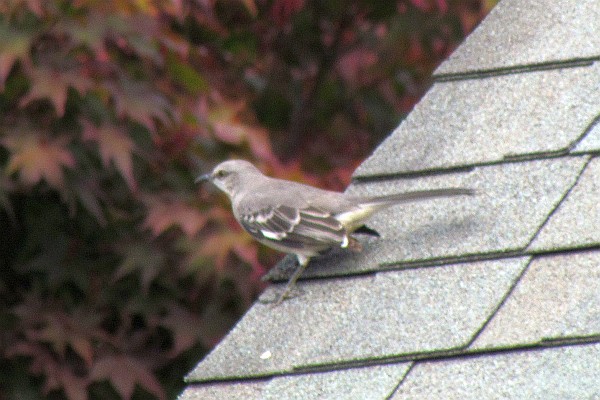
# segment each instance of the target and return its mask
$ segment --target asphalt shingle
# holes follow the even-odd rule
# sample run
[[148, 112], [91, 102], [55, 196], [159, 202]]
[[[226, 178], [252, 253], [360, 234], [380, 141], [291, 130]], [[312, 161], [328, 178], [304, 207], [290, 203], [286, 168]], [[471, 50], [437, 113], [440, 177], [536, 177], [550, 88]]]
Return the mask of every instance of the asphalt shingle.
[[575, 148], [572, 152], [576, 153], [600, 151], [600, 123], [596, 123], [579, 144]]
[[202, 385], [197, 385], [189, 386], [178, 398], [178, 400], [195, 400], [218, 399], [228, 400], [233, 399], [254, 400], [258, 400], [262, 398], [262, 392], [269, 381], [245, 381], [241, 382], [225, 382]]
[[545, 340], [569, 337], [577, 337], [593, 335], [600, 335], [600, 251], [586, 253], [579, 253], [541, 257], [534, 260], [506, 302], [474, 342], [473, 348], [504, 347], [537, 343]]
[[436, 83], [401, 124], [354, 173], [354, 177], [383, 176], [421, 171], [459, 167], [477, 164], [499, 162], [511, 157], [543, 153], [567, 151], [584, 133], [597, 115], [600, 102], [600, 61], [590, 66], [533, 72], [516, 75], [497, 76], [481, 79]]
[[[315, 259], [304, 273], [303, 277], [344, 275], [360, 272], [378, 270], [392, 265], [481, 254], [514, 252], [526, 248], [548, 216], [576, 181], [589, 156], [583, 156], [496, 165], [476, 168], [470, 172], [357, 184], [348, 190], [355, 194], [380, 195], [427, 188], [459, 186], [474, 188], [480, 193], [471, 197], [458, 197], [407, 204], [389, 209], [374, 216], [368, 224], [380, 233], [381, 237], [366, 240], [362, 253], [338, 252]], [[287, 277], [291, 268], [288, 261], [272, 270], [269, 278], [280, 279]]]
[[576, 185], [564, 201], [541, 230], [529, 249], [533, 251], [551, 250], [581, 247], [600, 244], [600, 158], [594, 158], [583, 172]]
[[267, 386], [263, 394], [262, 400], [278, 400], [282, 399], [299, 400], [321, 399], [342, 400], [353, 400], [357, 399], [372, 400], [385, 398], [390, 396], [409, 368], [410, 363], [395, 364], [369, 367], [300, 375], [288, 377], [276, 378]]
[[[493, 12], [445, 64], [436, 71], [438, 80], [410, 115], [355, 173], [355, 182], [348, 188], [351, 193], [378, 195], [421, 189], [460, 186], [478, 189], [478, 196], [435, 200], [394, 207], [373, 217], [369, 225], [381, 233], [382, 238], [365, 238], [363, 253], [340, 252], [315, 259], [303, 276], [324, 278], [299, 281], [300, 294], [276, 307], [257, 302], [233, 330], [187, 377], [190, 385], [181, 399], [218, 398], [270, 399], [361, 398], [387, 399], [396, 386], [392, 399], [600, 399], [600, 199], [600, 133], [600, 0], [502, 0]], [[284, 284], [274, 284], [261, 297], [261, 301], [273, 301]], [[272, 278], [286, 278], [289, 262], [272, 269]]]
[[600, 397], [600, 380], [597, 375], [600, 370], [600, 344], [582, 345], [523, 352], [516, 352], [458, 359], [419, 363], [413, 367], [391, 400], [416, 399], [436, 400], [471, 399], [524, 399], [533, 400], [596, 399]]
[[[409, 353], [438, 351], [467, 346], [473, 335], [485, 323], [509, 289], [520, 275], [528, 258], [516, 258], [429, 268], [386, 272], [344, 279], [303, 282], [299, 284], [302, 294], [275, 307], [270, 304], [255, 304], [233, 331], [188, 376], [189, 381], [198, 381], [240, 377], [262, 376], [293, 371], [298, 368], [391, 357]], [[273, 300], [282, 285], [272, 285], [260, 298]]]
[[554, 63], [591, 58], [600, 56], [600, 3], [596, 0], [516, 0], [502, 0], [479, 26], [436, 72], [436, 74], [450, 74], [515, 67], [524, 65]]
[[181, 395], [180, 400], [210, 399], [217, 398], [225, 399], [264, 400], [278, 400], [282, 399], [295, 400], [328, 400], [353, 400], [357, 399], [368, 400], [375, 400], [389, 397], [410, 367], [410, 363], [396, 363], [398, 364], [381, 365], [324, 372], [278, 377], [267, 381], [234, 383], [235, 391], [221, 383], [211, 383], [199, 385]]

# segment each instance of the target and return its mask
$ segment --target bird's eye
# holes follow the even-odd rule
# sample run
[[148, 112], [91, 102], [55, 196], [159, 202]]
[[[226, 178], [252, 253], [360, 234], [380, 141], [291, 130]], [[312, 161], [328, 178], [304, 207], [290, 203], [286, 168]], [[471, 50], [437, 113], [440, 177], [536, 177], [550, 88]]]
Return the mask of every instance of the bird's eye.
[[223, 170], [220, 170], [215, 173], [215, 176], [220, 179], [225, 177], [226, 175], [227, 177], [227, 172]]

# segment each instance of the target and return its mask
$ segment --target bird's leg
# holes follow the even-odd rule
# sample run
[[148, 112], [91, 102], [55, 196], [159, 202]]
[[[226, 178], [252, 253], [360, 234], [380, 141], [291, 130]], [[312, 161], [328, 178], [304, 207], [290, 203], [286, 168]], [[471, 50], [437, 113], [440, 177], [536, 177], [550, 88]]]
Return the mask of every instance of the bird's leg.
[[296, 282], [303, 272], [310, 261], [310, 257], [303, 256], [301, 255], [297, 255], [298, 262], [298, 266], [290, 278], [287, 284], [283, 290], [279, 297], [275, 303], [275, 305], [281, 304], [289, 295], [294, 288]]
[[363, 248], [362, 244], [355, 238], [351, 237], [349, 237], [349, 242], [347, 248], [351, 251], [355, 253], [357, 253], [362, 252]]

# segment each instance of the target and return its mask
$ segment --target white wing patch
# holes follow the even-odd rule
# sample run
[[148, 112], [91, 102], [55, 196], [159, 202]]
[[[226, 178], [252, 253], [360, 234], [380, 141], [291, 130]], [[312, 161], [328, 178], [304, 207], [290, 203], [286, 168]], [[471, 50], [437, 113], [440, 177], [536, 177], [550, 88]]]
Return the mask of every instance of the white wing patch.
[[349, 240], [347, 235], [345, 235], [341, 244], [342, 249], [343, 248], [347, 248], [349, 244]]
[[272, 210], [268, 210], [270, 211], [264, 214], [257, 214], [254, 216], [249, 216], [254, 219], [255, 219], [258, 224], [264, 224], [270, 220], [273, 216], [273, 212]]
[[272, 240], [276, 240], [280, 241], [281, 240], [287, 236], [287, 232], [275, 232], [267, 230], [260, 230], [260, 231], [264, 237]]
[[342, 223], [330, 213], [313, 207], [309, 207], [301, 209], [285, 206], [278, 206], [263, 209], [251, 214], [242, 216], [241, 223], [246, 230], [260, 240], [264, 240], [278, 242], [278, 246], [290, 247], [290, 249], [323, 249], [334, 246], [349, 247], [349, 238], [347, 232]]

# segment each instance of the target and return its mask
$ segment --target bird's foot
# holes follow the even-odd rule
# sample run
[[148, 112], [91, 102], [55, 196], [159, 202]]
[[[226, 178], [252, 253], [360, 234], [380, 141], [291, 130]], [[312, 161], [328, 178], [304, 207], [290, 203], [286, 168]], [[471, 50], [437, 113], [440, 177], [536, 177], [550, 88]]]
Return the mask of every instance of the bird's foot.
[[280, 304], [285, 300], [290, 298], [297, 297], [292, 295], [292, 291], [297, 291], [296, 282], [303, 272], [306, 267], [308, 263], [309, 259], [308, 257], [302, 257], [298, 256], [298, 265], [296, 269], [290, 278], [288, 282], [279, 296], [274, 302], [273, 301], [261, 302], [263, 303], [274, 303], [274, 307]]
[[275, 291], [272, 293], [273, 295], [266, 298], [259, 298], [258, 302], [262, 304], [269, 304], [275, 306], [280, 305], [283, 301], [295, 298], [300, 296], [303, 294], [303, 290], [298, 287], [299, 286], [294, 285], [294, 287], [288, 289], [286, 285], [281, 292]]

